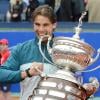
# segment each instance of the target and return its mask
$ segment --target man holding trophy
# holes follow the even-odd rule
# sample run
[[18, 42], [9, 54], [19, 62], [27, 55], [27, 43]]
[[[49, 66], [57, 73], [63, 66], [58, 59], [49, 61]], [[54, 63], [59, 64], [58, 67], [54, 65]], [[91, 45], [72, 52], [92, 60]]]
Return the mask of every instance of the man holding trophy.
[[[96, 89], [97, 91], [98, 86], [94, 84], [98, 84], [98, 80], [93, 80], [93, 84], [89, 83], [84, 85], [81, 85], [80, 81], [79, 83], [74, 76], [74, 74], [76, 70], [80, 70], [82, 67], [84, 70], [84, 66], [88, 65], [91, 57], [88, 55], [86, 55], [87, 51], [90, 55], [92, 55], [92, 48], [86, 44], [86, 45], [78, 40], [75, 40], [74, 42], [76, 46], [75, 45], [75, 49], [82, 53], [80, 54], [85, 60], [78, 61], [76, 54], [74, 57], [71, 56], [74, 53], [70, 52], [69, 54], [72, 54], [69, 56], [68, 54], [66, 57], [67, 52], [63, 50], [64, 45], [67, 44], [66, 39], [68, 39], [68, 42], [70, 42], [71, 46], [74, 46], [72, 42], [73, 39], [68, 38], [61, 39], [63, 38], [54, 38], [54, 36], [53, 32], [55, 29], [57, 25], [57, 21], [56, 16], [53, 10], [50, 6], [46, 5], [44, 5], [37, 8], [36, 8], [32, 15], [33, 27], [36, 34], [35, 38], [36, 39], [27, 41], [14, 47], [11, 53], [11, 55], [5, 64], [2, 65], [4, 66], [0, 68], [0, 74], [1, 72], [0, 78], [0, 82], [15, 83], [16, 83], [20, 82], [21, 86], [21, 93], [20, 100], [85, 100], [90, 96], [95, 93]], [[78, 45], [82, 45], [82, 47], [78, 49], [76, 49]], [[60, 51], [59, 48], [59, 47], [63, 48]], [[87, 93], [91, 91], [90, 95]], [[50, 45], [50, 47], [46, 45], [46, 44]], [[76, 68], [77, 65], [80, 68]], [[66, 46], [64, 49], [67, 50]], [[53, 50], [51, 50], [51, 45]], [[87, 63], [82, 63], [85, 61]], [[89, 53], [89, 49], [91, 52]], [[70, 49], [69, 46], [68, 49]], [[48, 52], [51, 51], [50, 53]], [[69, 61], [66, 60], [68, 59]], [[74, 66], [73, 64], [74, 61]], [[68, 64], [68, 69], [67, 67]], [[89, 87], [91, 88], [86, 88]]]

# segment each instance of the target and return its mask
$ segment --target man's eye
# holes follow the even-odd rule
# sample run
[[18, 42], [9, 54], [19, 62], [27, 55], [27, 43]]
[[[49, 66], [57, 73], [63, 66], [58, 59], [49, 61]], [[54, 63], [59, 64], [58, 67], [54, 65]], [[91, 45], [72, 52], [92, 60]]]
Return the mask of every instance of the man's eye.
[[41, 24], [35, 23], [36, 26], [39, 26]]
[[44, 24], [44, 26], [48, 26], [48, 24]]

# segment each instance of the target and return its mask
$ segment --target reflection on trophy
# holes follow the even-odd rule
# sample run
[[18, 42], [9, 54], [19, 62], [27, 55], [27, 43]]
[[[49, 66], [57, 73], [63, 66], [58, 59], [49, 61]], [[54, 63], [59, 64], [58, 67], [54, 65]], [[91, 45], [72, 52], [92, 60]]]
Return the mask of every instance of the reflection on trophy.
[[[95, 53], [95, 49], [87, 43], [81, 40], [79, 36], [81, 30], [80, 26], [82, 25], [82, 18], [83, 18], [85, 14], [83, 13], [79, 20], [79, 24], [78, 25], [75, 29], [75, 35], [72, 37], [56, 37], [53, 39], [53, 43], [52, 48], [49, 46], [51, 39], [51, 37], [48, 37], [48, 41], [47, 46], [48, 52], [50, 55], [52, 59], [52, 62], [47, 59], [43, 53], [41, 49], [41, 42], [44, 37], [40, 39], [39, 44], [40, 51], [44, 58], [51, 64], [55, 66], [59, 67], [59, 69], [56, 73], [52, 74], [46, 76], [46, 79], [42, 79], [39, 84], [36, 90], [34, 90], [34, 96], [32, 100], [87, 100], [88, 96], [86, 90], [83, 86], [81, 81], [76, 77], [76, 72], [81, 72], [85, 69], [90, 65], [92, 64], [98, 59], [100, 52], [97, 53], [96, 57], [93, 58], [93, 57]], [[99, 86], [99, 83], [97, 79], [95, 77], [91, 82], [90, 84], [95, 86], [96, 91], [97, 90]], [[92, 95], [94, 93], [93, 91]]]

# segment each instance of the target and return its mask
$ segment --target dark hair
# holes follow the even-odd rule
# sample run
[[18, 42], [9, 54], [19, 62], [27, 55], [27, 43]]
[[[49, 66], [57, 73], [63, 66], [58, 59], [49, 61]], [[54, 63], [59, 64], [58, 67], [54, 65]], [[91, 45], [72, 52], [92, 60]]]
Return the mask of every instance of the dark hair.
[[35, 18], [39, 15], [47, 17], [52, 23], [55, 23], [57, 20], [56, 14], [55, 14], [53, 9], [48, 5], [44, 5], [37, 7], [35, 10], [32, 14], [32, 20], [34, 23]]

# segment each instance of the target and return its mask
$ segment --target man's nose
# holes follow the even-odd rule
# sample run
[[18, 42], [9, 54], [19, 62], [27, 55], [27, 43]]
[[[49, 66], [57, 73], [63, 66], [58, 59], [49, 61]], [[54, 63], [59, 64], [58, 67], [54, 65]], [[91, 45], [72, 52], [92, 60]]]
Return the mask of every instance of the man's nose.
[[40, 26], [39, 29], [40, 31], [44, 31], [44, 27], [42, 26]]

